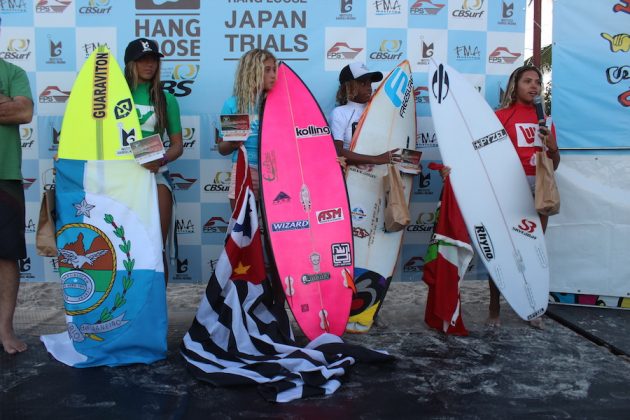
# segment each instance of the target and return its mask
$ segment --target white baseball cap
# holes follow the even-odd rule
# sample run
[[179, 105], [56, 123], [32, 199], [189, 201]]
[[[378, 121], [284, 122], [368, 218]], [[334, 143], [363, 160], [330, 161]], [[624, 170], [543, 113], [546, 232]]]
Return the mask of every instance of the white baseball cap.
[[367, 78], [371, 80], [371, 82], [377, 82], [383, 80], [383, 74], [380, 72], [371, 72], [365, 64], [358, 62], [354, 62], [345, 66], [341, 71], [339, 75], [339, 82], [343, 84], [345, 82], [362, 78]]

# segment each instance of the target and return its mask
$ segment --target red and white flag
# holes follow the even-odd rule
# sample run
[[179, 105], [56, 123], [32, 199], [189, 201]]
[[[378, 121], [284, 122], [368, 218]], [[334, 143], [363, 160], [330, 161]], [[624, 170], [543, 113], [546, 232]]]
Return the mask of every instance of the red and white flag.
[[[425, 257], [423, 279], [429, 288], [425, 313], [425, 322], [431, 327], [449, 334], [458, 335], [468, 335], [461, 316], [460, 284], [473, 256], [473, 250], [467, 230], [448, 177], [445, 177], [441, 199], [437, 212], [437, 219], [431, 241]], [[435, 170], [440, 170], [444, 166], [432, 163], [428, 167]]]

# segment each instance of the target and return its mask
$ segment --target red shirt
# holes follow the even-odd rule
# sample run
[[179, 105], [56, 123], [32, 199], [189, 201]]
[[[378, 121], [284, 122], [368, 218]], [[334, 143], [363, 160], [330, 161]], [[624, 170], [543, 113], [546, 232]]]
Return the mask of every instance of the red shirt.
[[[525, 172], [529, 176], [535, 176], [536, 170], [535, 153], [542, 150], [542, 142], [538, 135], [539, 128], [537, 114], [534, 106], [516, 103], [508, 108], [497, 110], [496, 114], [503, 125], [515, 148]], [[552, 131], [555, 136], [555, 129], [552, 125]]]

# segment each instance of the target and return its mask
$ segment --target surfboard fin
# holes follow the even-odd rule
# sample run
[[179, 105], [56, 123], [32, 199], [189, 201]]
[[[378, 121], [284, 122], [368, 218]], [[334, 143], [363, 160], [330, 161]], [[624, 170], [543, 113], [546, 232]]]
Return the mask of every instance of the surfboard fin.
[[344, 286], [350, 288], [354, 294], [358, 293], [357, 292], [355, 284], [353, 280], [353, 277], [349, 270], [344, 268], [342, 271], [343, 281]]

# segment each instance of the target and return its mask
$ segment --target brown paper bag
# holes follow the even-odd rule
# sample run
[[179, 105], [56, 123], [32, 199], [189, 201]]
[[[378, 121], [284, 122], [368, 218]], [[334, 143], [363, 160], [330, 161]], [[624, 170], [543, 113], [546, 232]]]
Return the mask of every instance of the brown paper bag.
[[548, 157], [546, 151], [536, 152], [536, 172], [535, 195], [535, 206], [538, 213], [549, 216], [557, 214], [560, 208], [560, 197], [555, 178], [553, 163], [552, 159]]
[[56, 233], [55, 220], [56, 216], [55, 195], [55, 189], [51, 189], [44, 191], [40, 208], [39, 217], [36, 234], [36, 244], [37, 254], [41, 256], [56, 257], [58, 253], [56, 242]]
[[390, 164], [388, 167], [388, 173], [384, 178], [385, 202], [385, 209], [384, 213], [385, 225], [386, 232], [396, 232], [401, 230], [410, 223], [410, 214], [402, 182], [402, 179], [399, 171], [395, 166]]

